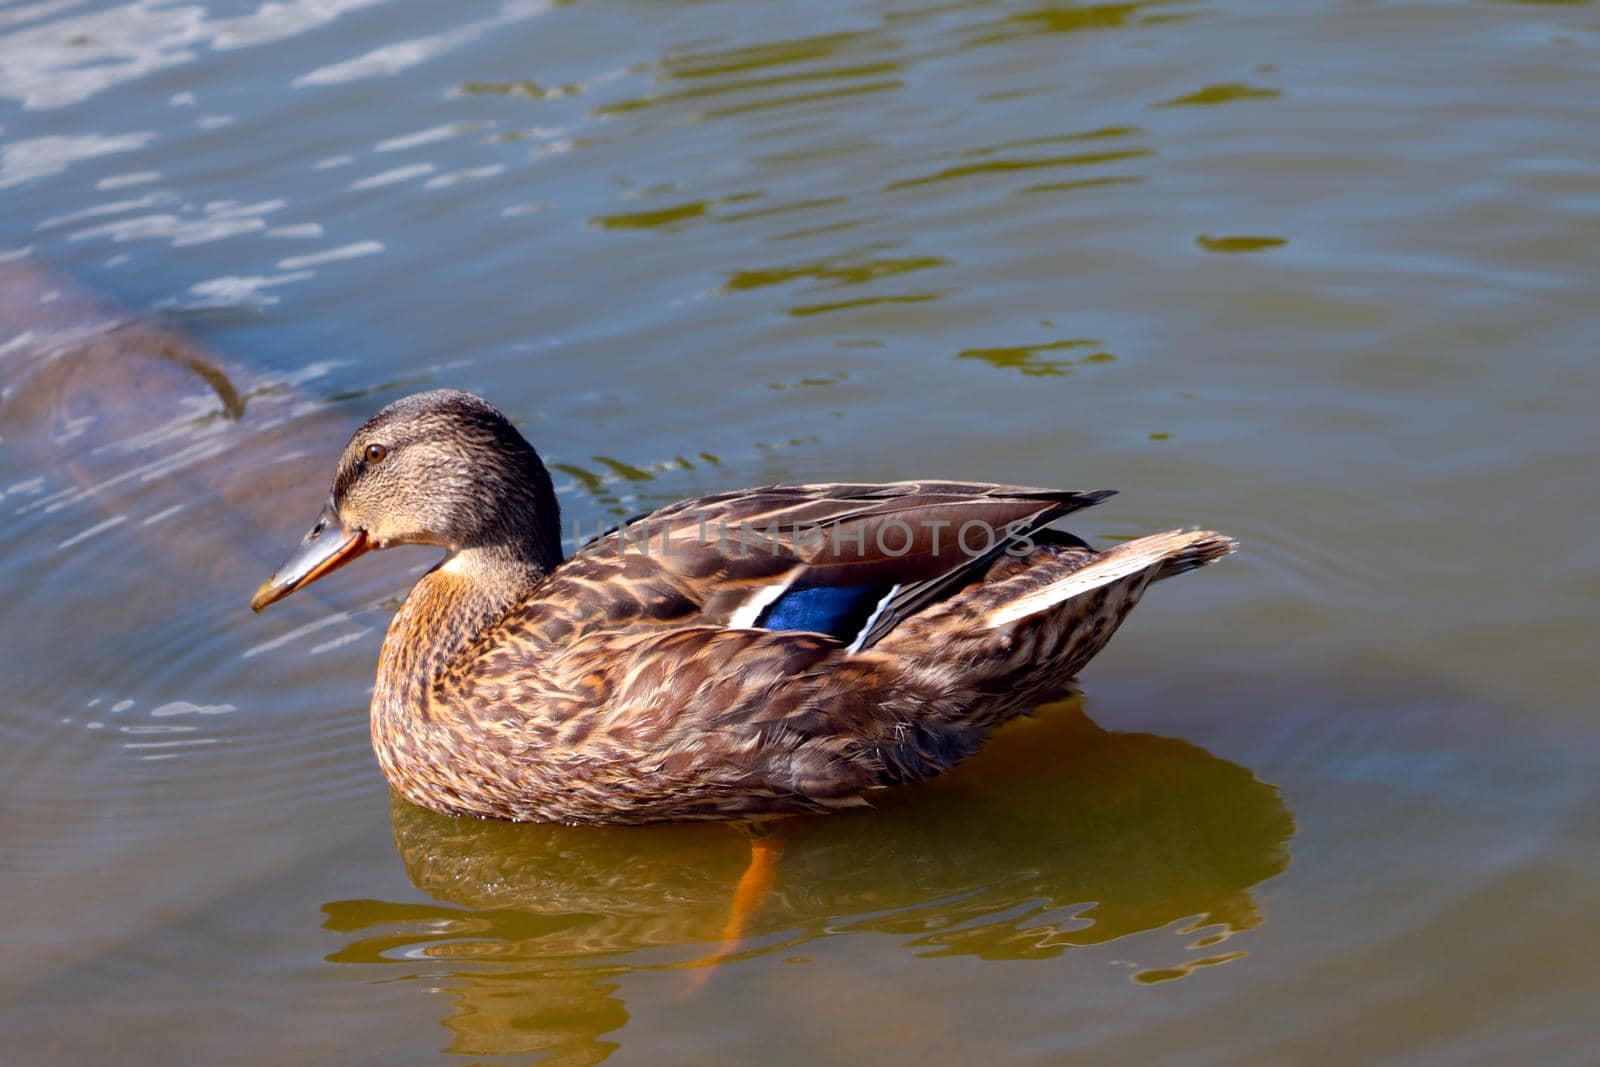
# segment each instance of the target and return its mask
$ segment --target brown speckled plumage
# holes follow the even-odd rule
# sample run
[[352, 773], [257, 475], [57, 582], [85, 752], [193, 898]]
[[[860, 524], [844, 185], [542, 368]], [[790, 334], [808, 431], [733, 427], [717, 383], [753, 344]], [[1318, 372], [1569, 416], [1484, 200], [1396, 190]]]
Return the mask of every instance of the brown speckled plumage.
[[[1201, 566], [1233, 550], [1233, 541], [1208, 531], [1155, 534], [1101, 553], [1045, 524], [1109, 495], [944, 482], [766, 487], [677, 503], [608, 533], [561, 563], [555, 499], [537, 455], [495, 410], [467, 394], [440, 391], [396, 402], [356, 432], [340, 464], [325, 520], [343, 524], [346, 549], [329, 563], [290, 563], [256, 595], [258, 609], [370, 547], [417, 541], [445, 546], [451, 555], [418, 582], [394, 618], [383, 646], [372, 704], [372, 737], [379, 760], [391, 784], [412, 802], [440, 811], [523, 820], [616, 823], [771, 816], [859, 805], [878, 789], [936, 775], [976, 751], [995, 726], [1062, 690], [1110, 637], [1151, 581]], [[757, 600], [810, 586], [892, 587], [863, 633], [850, 640], [806, 630], [757, 628]], [[1003, 533], [987, 553], [950, 535], [971, 521]], [[388, 454], [379, 463], [362, 460], [375, 442]], [[765, 531], [743, 542], [728, 529]], [[899, 553], [901, 525], [913, 536]]]

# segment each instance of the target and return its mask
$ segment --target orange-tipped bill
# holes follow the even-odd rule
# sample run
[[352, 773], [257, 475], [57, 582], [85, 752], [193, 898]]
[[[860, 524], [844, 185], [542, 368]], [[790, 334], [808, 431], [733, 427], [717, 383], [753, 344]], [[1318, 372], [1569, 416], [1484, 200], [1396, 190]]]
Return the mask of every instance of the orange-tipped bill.
[[304, 586], [333, 571], [366, 552], [370, 548], [364, 531], [345, 526], [330, 498], [315, 524], [295, 550], [273, 575], [256, 590], [251, 602], [252, 609], [257, 612]]

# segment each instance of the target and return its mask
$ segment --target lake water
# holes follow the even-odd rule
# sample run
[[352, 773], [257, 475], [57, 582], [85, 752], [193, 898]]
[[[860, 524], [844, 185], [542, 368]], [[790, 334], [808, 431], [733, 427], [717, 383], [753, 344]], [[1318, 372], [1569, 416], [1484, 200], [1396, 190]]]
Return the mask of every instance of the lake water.
[[[1600, 223], [1600, 5], [1565, 2], [833, 2], [81, 2], [0, 3], [0, 246], [14, 274], [0, 296], [0, 678], [0, 867], [7, 913], [0, 1004], [5, 1044], [31, 1063], [408, 1063], [1592, 1063], [1600, 1030], [1593, 906], [1600, 861], [1596, 670]], [[484, 394], [520, 424], [555, 469], [568, 519], [584, 530], [667, 500], [768, 482], [940, 476], [1124, 492], [1074, 525], [1098, 543], [1190, 523], [1240, 537], [1237, 557], [1153, 591], [1067, 703], [1015, 724], [959, 772], [865, 812], [790, 824], [774, 886], [735, 955], [709, 971], [748, 846], [722, 826], [597, 831], [448, 820], [392, 800], [369, 750], [365, 709], [379, 642], [397, 598], [433, 557], [415, 549], [368, 561], [255, 618], [248, 595], [313, 519], [343, 437], [382, 402], [445, 384]], [[120, 313], [143, 321], [66, 345], [64, 331]]]

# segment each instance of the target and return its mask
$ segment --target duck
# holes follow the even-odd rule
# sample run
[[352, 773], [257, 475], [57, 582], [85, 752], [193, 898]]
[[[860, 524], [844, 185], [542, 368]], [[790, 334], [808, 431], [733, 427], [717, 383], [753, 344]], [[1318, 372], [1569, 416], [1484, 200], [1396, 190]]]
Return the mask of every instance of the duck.
[[396, 794], [439, 813], [532, 822], [606, 825], [725, 819], [749, 825], [780, 817], [869, 806], [884, 791], [931, 778], [971, 757], [1001, 724], [1065, 693], [1152, 584], [1217, 561], [1237, 548], [1235, 540], [1210, 530], [1170, 530], [1099, 549], [1059, 527], [1061, 519], [1114, 495], [1110, 490], [1074, 491], [954, 481], [769, 485], [681, 501], [629, 519], [565, 555], [553, 481], [537, 452], [500, 410], [469, 392], [437, 390], [396, 399], [359, 426], [339, 457], [324, 506], [303, 540], [251, 598], [257, 612], [371, 551], [402, 545], [435, 545], [444, 557], [417, 581], [394, 614], [381, 648], [369, 714], [373, 749]]

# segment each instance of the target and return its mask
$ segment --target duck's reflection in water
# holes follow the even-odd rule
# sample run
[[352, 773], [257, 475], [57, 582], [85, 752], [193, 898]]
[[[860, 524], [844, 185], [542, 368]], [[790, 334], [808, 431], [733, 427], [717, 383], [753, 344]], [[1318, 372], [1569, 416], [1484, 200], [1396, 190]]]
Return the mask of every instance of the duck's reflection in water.
[[[983, 755], [945, 779], [888, 796], [875, 810], [782, 822], [783, 855], [774, 886], [746, 928], [744, 943], [721, 967], [768, 953], [790, 954], [808, 940], [867, 932], [895, 935], [916, 956], [969, 955], [995, 960], [1051, 957], [1066, 949], [1178, 924], [1167, 966], [1137, 971], [1135, 981], [1160, 981], [1245, 955], [1228, 937], [1262, 922], [1251, 888], [1285, 870], [1294, 823], [1278, 791], [1243, 769], [1182, 740], [1102, 730], [1069, 701], [1005, 729]], [[558, 1063], [593, 1063], [608, 1055], [628, 1017], [617, 980], [633, 972], [702, 966], [717, 953], [734, 887], [749, 857], [748, 842], [725, 827], [583, 828], [507, 824], [435, 815], [396, 799], [392, 812], [396, 842], [412, 882], [444, 904], [436, 906], [349, 900], [326, 904], [326, 928], [355, 935], [330, 961], [412, 967], [417, 978], [453, 993], [451, 1051], [469, 1055], [547, 1053]]]

